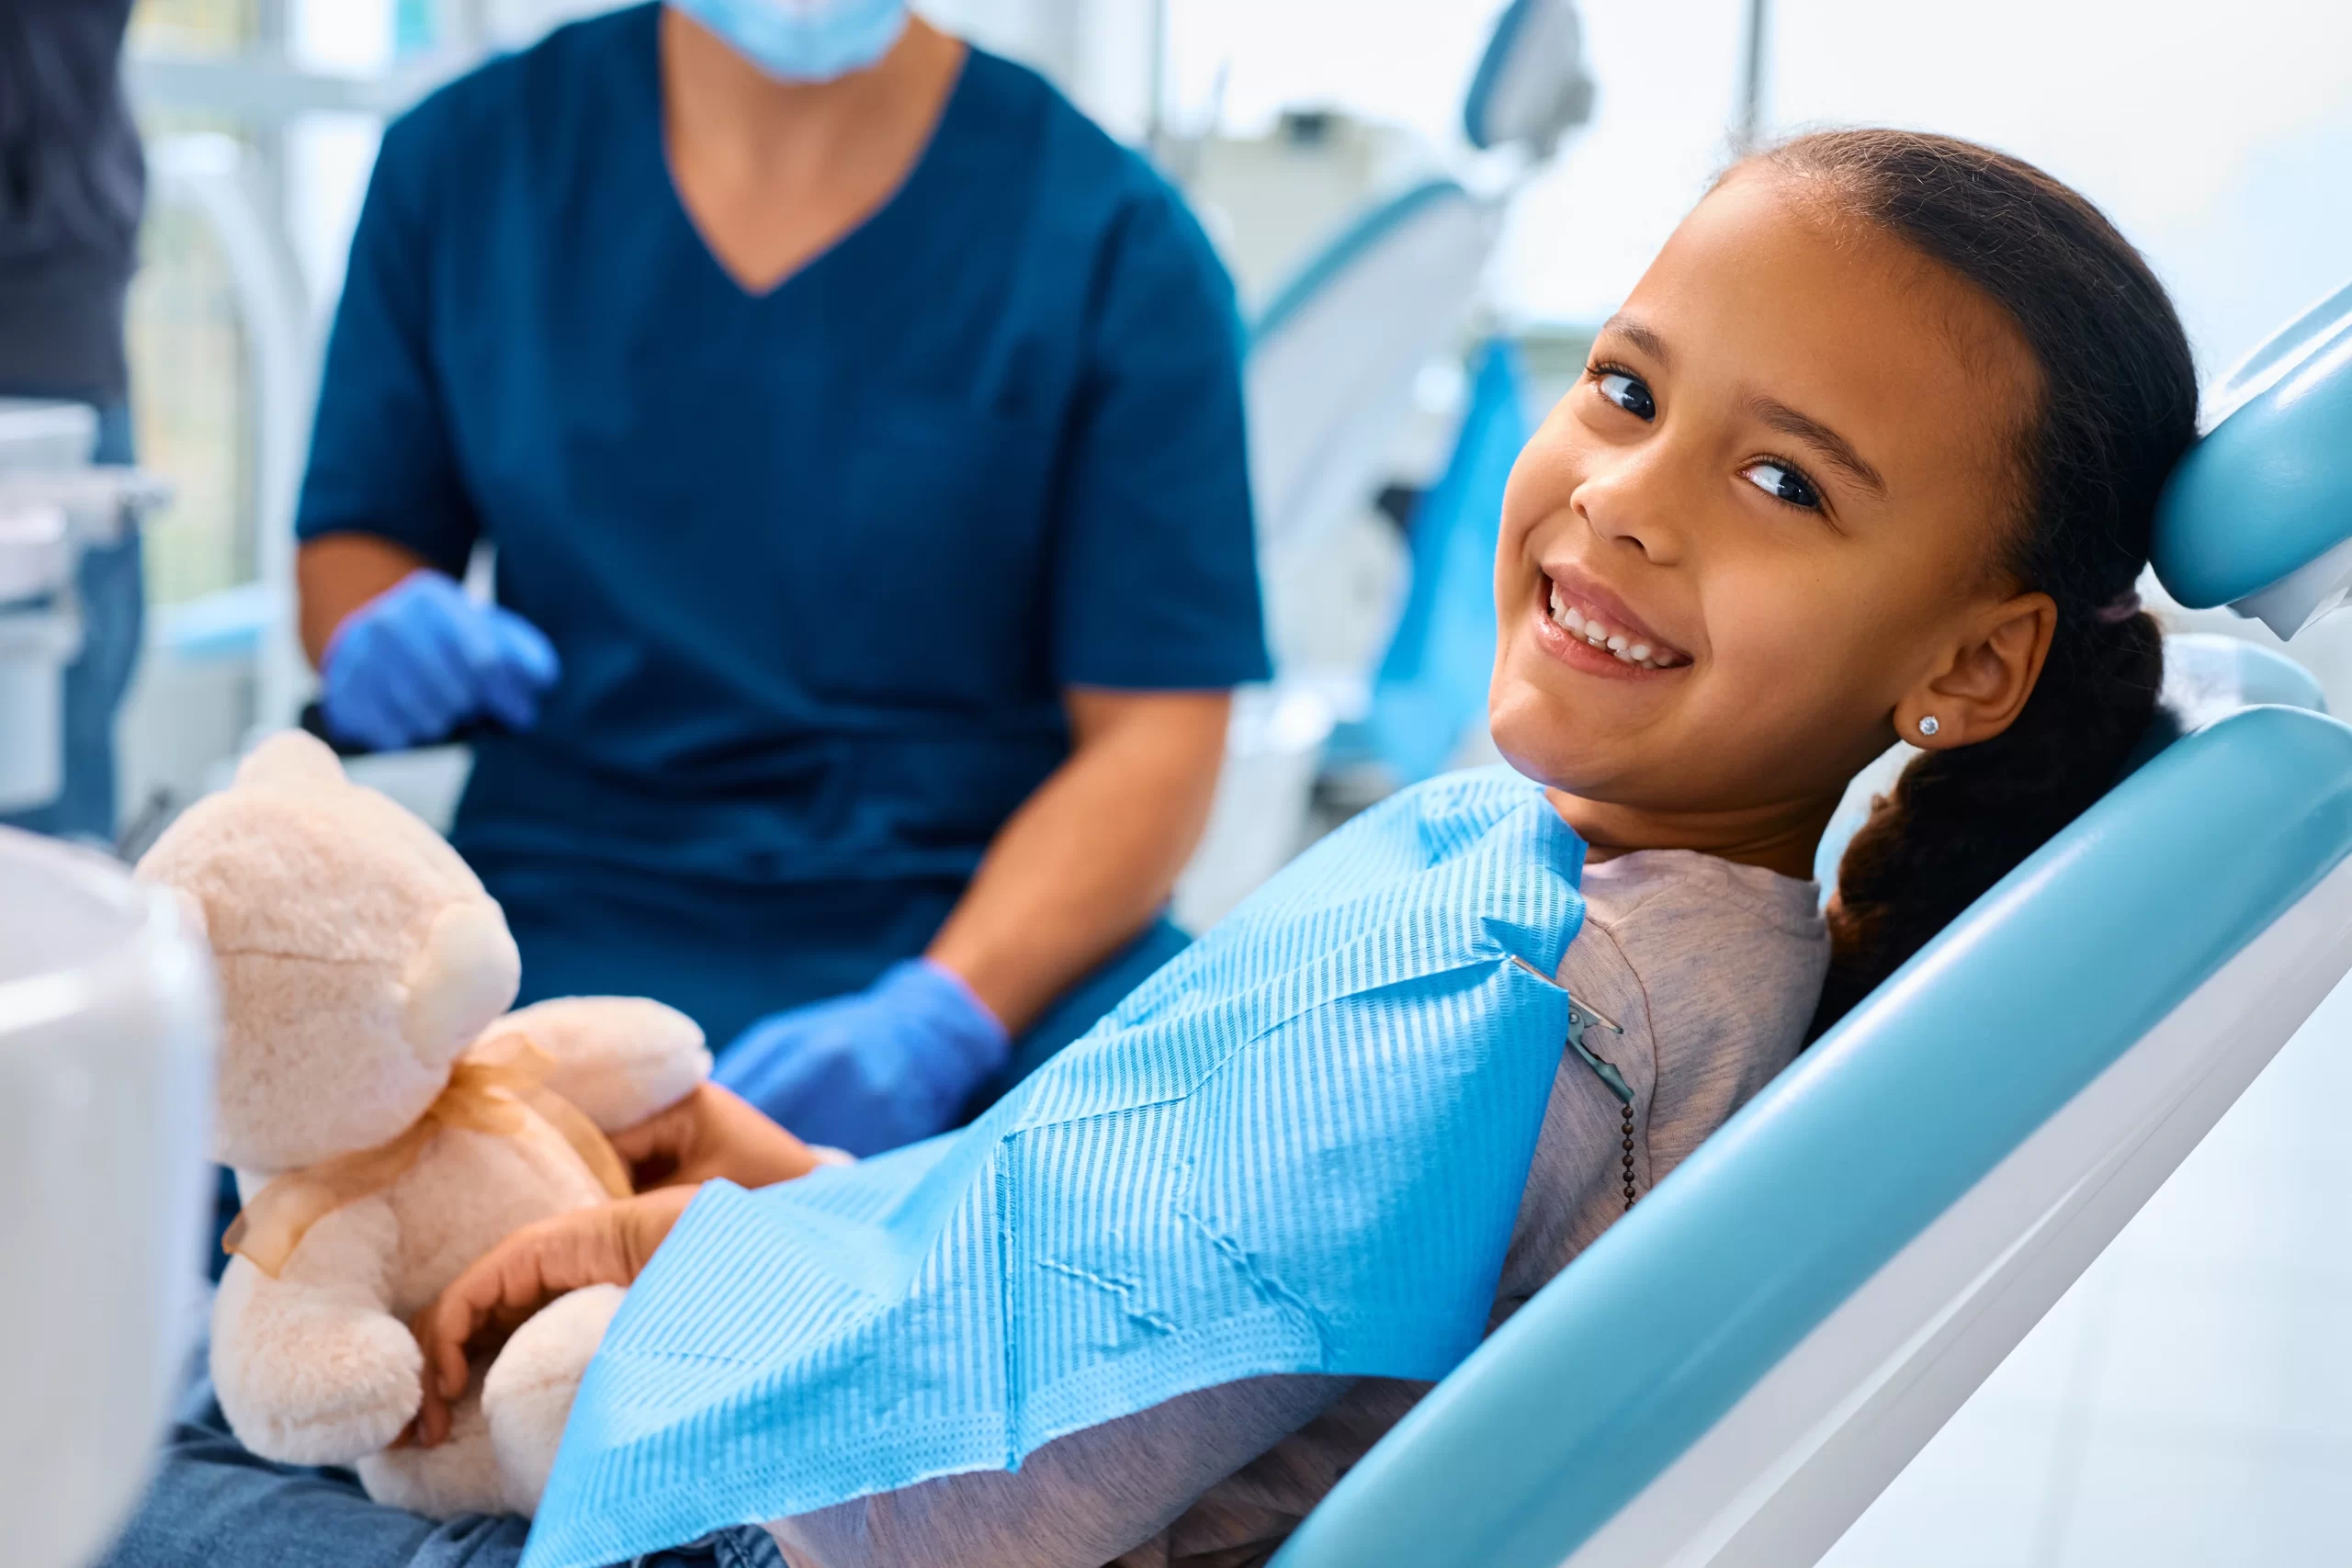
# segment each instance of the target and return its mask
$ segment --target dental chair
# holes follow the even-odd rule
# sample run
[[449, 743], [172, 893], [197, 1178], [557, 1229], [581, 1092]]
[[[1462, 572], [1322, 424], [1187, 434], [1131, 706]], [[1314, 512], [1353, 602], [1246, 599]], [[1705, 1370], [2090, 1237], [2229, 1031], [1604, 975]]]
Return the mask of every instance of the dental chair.
[[1374, 683], [1367, 719], [1335, 734], [1327, 767], [1371, 766], [1384, 787], [1401, 789], [1453, 766], [1468, 735], [1486, 736], [1487, 700], [1498, 644], [1493, 583], [1502, 504], [1510, 471], [1532, 432], [1527, 379], [1519, 350], [1508, 338], [1497, 337], [1485, 344], [1471, 376], [1467, 408], [1447, 466], [1412, 511], [1409, 533], [1411, 552], [1408, 595]]
[[1454, 346], [1499, 231], [1502, 209], [1443, 177], [1417, 185], [1363, 214], [1277, 292], [1254, 323], [1244, 367], [1250, 489], [1257, 519], [1258, 564], [1276, 680], [1237, 693], [1219, 785], [1202, 842], [1176, 888], [1176, 919], [1191, 930], [1204, 930], [1298, 852], [1325, 744], [1340, 719], [1360, 717], [1368, 701], [1363, 671], [1330, 666], [1313, 651], [1328, 616], [1329, 558], [1332, 536], [1374, 496], [1411, 406], [1417, 373]]
[[1373, 207], [1326, 243], [1270, 299], [1250, 328], [1247, 381], [1252, 497], [1258, 512], [1278, 661], [1283, 653], [1284, 591], [1294, 575], [1313, 576], [1316, 549], [1331, 529], [1369, 502], [1385, 473], [1420, 370], [1454, 351], [1479, 299], [1484, 276], [1516, 185], [1591, 114], [1594, 96], [1573, 0], [1513, 0], [1498, 20], [1464, 103], [1464, 132], [1474, 150], [1513, 156], [1518, 166], [1495, 192], [1475, 193], [1450, 176], [1427, 179]]
[[[1276, 1559], [1280, 1568], [1686, 1568], [1815, 1562], [2136, 1213], [2352, 966], [2352, 729], [2305, 706], [2232, 705], [2314, 701], [2315, 690], [2272, 656], [2177, 638], [2172, 739], [1864, 1001], [1473, 1354], [1346, 1477]], [[2352, 288], [2274, 337], [2208, 397], [2212, 427], [2172, 478], [2158, 515], [2154, 567], [2166, 591], [2192, 609], [2228, 604], [2290, 636], [2341, 603], [2352, 584]]]
[[[1408, 786], [1454, 764], [1467, 737], [1485, 735], [1487, 691], [1496, 649], [1492, 580], [1503, 492], [1511, 468], [1531, 431], [1530, 387], [1518, 348], [1508, 335], [1491, 335], [1473, 352], [1465, 409], [1447, 464], [1411, 514], [1408, 594], [1374, 679], [1365, 719], [1335, 733], [1327, 766], [1372, 766], [1384, 788]], [[1569, 6], [1516, 0], [1500, 14], [1464, 100], [1461, 123], [1465, 140], [1481, 153], [1508, 152], [1521, 161], [1514, 184], [1553, 155], [1567, 130], [1589, 119], [1595, 85], [1584, 68], [1581, 24]]]
[[1178, 918], [1197, 930], [1215, 920], [1300, 849], [1312, 790], [1334, 725], [1367, 716], [1374, 671], [1333, 663], [1326, 650], [1332, 535], [1370, 504], [1390, 468], [1421, 371], [1457, 354], [1480, 303], [1485, 276], [1514, 190], [1593, 109], [1575, 0], [1513, 0], [1498, 20], [1464, 101], [1464, 130], [1472, 148], [1512, 165], [1493, 189], [1476, 191], [1450, 175], [1426, 179], [1366, 209], [1317, 251], [1271, 298], [1251, 325], [1245, 366], [1250, 482], [1275, 682], [1238, 694], [1217, 801], [1201, 847], [1178, 890]]
[[1245, 371], [1250, 486], [1258, 529], [1258, 558], [1275, 681], [1237, 692], [1219, 786], [1202, 842], [1176, 888], [1175, 918], [1190, 930], [1204, 930], [1295, 854], [1303, 843], [1313, 789], [1336, 723], [1363, 717], [1370, 701], [1367, 672], [1329, 660], [1318, 648], [1331, 618], [1329, 554], [1334, 535], [1374, 497], [1411, 408], [1416, 376], [1456, 345], [1501, 226], [1502, 208], [1446, 177], [1420, 183], [1363, 214], [1277, 292], [1253, 324]]

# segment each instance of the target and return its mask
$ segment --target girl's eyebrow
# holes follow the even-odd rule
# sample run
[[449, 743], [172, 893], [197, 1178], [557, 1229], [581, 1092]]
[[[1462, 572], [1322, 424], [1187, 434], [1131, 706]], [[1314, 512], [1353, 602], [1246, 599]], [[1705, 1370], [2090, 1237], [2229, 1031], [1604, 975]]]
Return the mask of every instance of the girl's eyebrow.
[[1770, 427], [1794, 437], [1815, 449], [1824, 459], [1883, 499], [1888, 491], [1883, 477], [1849, 442], [1831, 428], [1769, 396], [1754, 393], [1747, 400], [1748, 412]]
[[1627, 339], [1666, 368], [1671, 368], [1672, 356], [1661, 336], [1638, 320], [1621, 312], [1610, 318], [1596, 334], [1596, 340], [1614, 333]]

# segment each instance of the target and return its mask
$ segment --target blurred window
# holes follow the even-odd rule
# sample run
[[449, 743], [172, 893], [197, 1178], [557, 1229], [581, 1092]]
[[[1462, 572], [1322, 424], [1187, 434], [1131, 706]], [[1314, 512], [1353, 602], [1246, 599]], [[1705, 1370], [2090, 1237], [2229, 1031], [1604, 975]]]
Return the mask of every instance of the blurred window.
[[254, 401], [244, 330], [228, 266], [210, 228], [196, 210], [166, 200], [152, 200], [141, 237], [141, 268], [131, 290], [129, 324], [132, 393], [141, 461], [170, 478], [176, 495], [166, 523], [151, 531], [145, 552], [149, 592], [157, 604], [174, 604], [249, 581], [255, 575]]
[[160, 51], [196, 54], [233, 53], [261, 38], [262, 0], [141, 0], [133, 14], [129, 42], [133, 51]]
[[[131, 20], [130, 76], [135, 109], [151, 149], [170, 138], [211, 132], [233, 142], [261, 222], [299, 262], [305, 299], [280, 301], [308, 336], [319, 326], [319, 302], [332, 297], [382, 120], [365, 95], [400, 55], [426, 56], [444, 38], [450, 0], [142, 0]], [[150, 598], [168, 606], [253, 581], [260, 567], [258, 509], [270, 491], [257, 469], [266, 445], [258, 425], [262, 396], [238, 279], [210, 219], [175, 195], [169, 180], [151, 177], [150, 204], [128, 323], [141, 460], [170, 478], [177, 498], [168, 519], [152, 532], [147, 556]]]

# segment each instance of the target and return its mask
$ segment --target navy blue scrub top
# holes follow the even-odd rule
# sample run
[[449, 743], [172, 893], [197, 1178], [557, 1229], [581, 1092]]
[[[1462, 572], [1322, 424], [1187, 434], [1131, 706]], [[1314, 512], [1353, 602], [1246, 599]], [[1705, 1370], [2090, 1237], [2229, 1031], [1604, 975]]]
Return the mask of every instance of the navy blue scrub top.
[[[748, 295], [712, 257], [674, 194], [662, 143], [655, 5], [579, 22], [442, 90], [388, 129], [358, 226], [327, 359], [297, 533], [381, 535], [457, 574], [478, 540], [496, 547], [498, 599], [548, 633], [563, 664], [533, 732], [481, 742], [452, 837], [505, 904], [526, 955], [526, 997], [560, 992], [549, 964], [595, 972], [594, 989], [662, 994], [680, 962], [723, 974], [758, 965], [758, 983], [702, 1009], [717, 1040], [755, 1011], [854, 984], [922, 944], [1000, 826], [1068, 754], [1064, 688], [1221, 689], [1266, 675], [1246, 477], [1236, 313], [1229, 281], [1177, 196], [1028, 70], [973, 49], [929, 145], [899, 190], [865, 222], [766, 295]], [[664, 937], [669, 913], [705, 930]], [[729, 941], [748, 909], [763, 929]]]

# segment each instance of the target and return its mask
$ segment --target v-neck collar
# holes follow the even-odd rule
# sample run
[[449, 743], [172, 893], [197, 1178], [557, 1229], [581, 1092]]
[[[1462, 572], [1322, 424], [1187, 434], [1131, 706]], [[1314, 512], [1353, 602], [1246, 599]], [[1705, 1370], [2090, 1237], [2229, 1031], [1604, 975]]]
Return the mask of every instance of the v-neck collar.
[[871, 232], [888, 228], [901, 209], [913, 204], [931, 176], [940, 146], [953, 134], [953, 123], [963, 111], [978, 51], [967, 41], [956, 75], [921, 149], [895, 186], [870, 211], [762, 290], [748, 288], [719, 258], [684, 199], [669, 156], [662, 67], [660, 27], [663, 0], [644, 6], [639, 85], [651, 111], [653, 163], [668, 220], [679, 228], [710, 277], [745, 305], [756, 307], [779, 297]]

